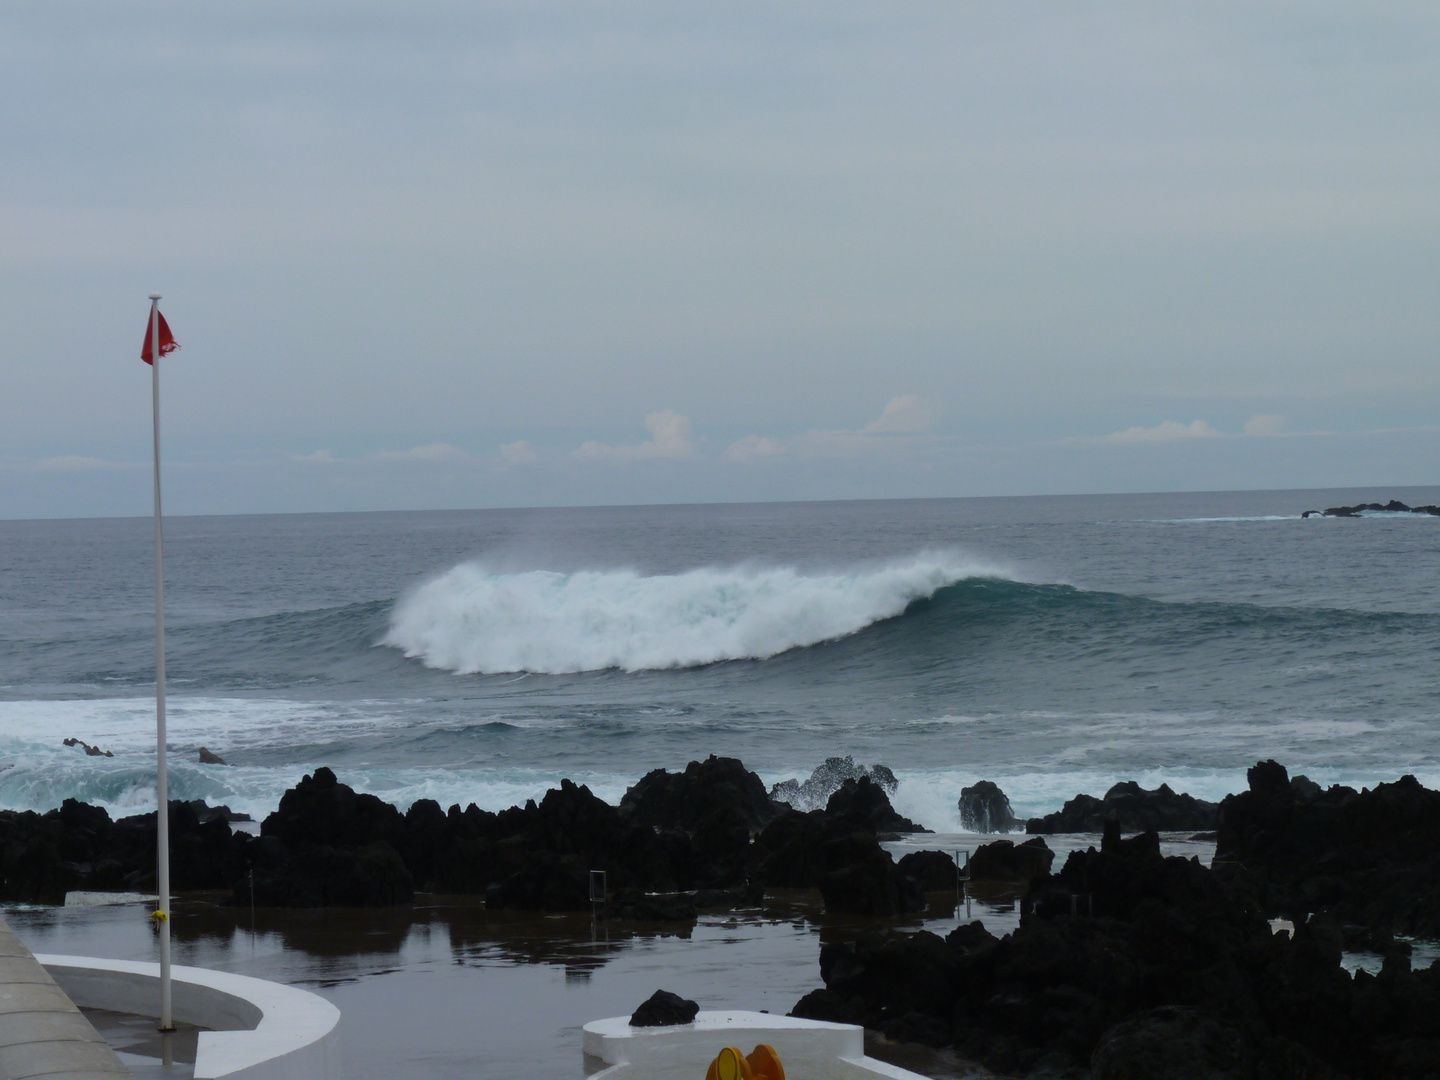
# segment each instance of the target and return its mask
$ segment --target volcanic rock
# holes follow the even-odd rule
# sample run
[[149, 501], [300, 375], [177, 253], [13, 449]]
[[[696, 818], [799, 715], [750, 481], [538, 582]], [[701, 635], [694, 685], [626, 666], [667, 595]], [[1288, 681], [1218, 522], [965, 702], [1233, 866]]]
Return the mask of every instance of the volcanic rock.
[[979, 847], [971, 857], [969, 865], [970, 877], [974, 880], [1026, 882], [1049, 875], [1054, 856], [1042, 837], [1037, 836], [1016, 846], [1010, 840], [997, 840]]
[[653, 770], [627, 790], [620, 803], [620, 810], [636, 823], [660, 829], [694, 831], [702, 821], [719, 813], [737, 811], [750, 830], [759, 830], [784, 809], [771, 802], [759, 777], [746, 769], [738, 759], [712, 756], [702, 762], [690, 761], [683, 773], [670, 773], [662, 769]]
[[882, 834], [928, 832], [931, 831], [895, 812], [883, 787], [866, 777], [847, 779], [831, 796], [824, 811], [827, 815], [852, 827], [863, 827]]
[[1145, 790], [1132, 780], [1115, 784], [1101, 800], [1083, 793], [1068, 801], [1060, 811], [1028, 821], [1025, 831], [1031, 834], [1044, 834], [1074, 832], [1102, 832], [1105, 820], [1116, 820], [1125, 831], [1204, 831], [1216, 828], [1217, 806], [1183, 793], [1176, 793], [1166, 783], [1153, 790]]
[[782, 781], [771, 788], [769, 796], [772, 800], [784, 803], [797, 810], [806, 811], [824, 807], [831, 796], [845, 780], [865, 778], [878, 785], [889, 795], [893, 795], [898, 787], [897, 779], [888, 767], [878, 764], [867, 767], [856, 764], [850, 755], [842, 757], [831, 757], [813, 771], [810, 777], [803, 783], [795, 779]]
[[693, 1022], [699, 1010], [698, 1004], [666, 990], [660, 989], [637, 1008], [630, 1018], [630, 1026], [635, 1027], [663, 1026], [685, 1024]]
[[1006, 833], [1022, 830], [1023, 823], [1014, 816], [1008, 798], [994, 782], [982, 780], [974, 785], [962, 788], [958, 802], [962, 827], [969, 831], [983, 833]]
[[1221, 802], [1214, 864], [1218, 872], [1257, 891], [1270, 913], [1304, 917], [1307, 912], [1322, 911], [1338, 923], [1363, 927], [1382, 940], [1397, 932], [1427, 937], [1440, 936], [1440, 792], [1424, 788], [1412, 775], [1362, 792], [1338, 785], [1322, 791], [1305, 777], [1289, 778], [1283, 766], [1268, 760], [1248, 770], [1249, 790]]
[[898, 867], [901, 873], [915, 881], [923, 892], [945, 891], [954, 894], [958, 887], [958, 874], [954, 858], [946, 851], [917, 851], [906, 854], [899, 860]]

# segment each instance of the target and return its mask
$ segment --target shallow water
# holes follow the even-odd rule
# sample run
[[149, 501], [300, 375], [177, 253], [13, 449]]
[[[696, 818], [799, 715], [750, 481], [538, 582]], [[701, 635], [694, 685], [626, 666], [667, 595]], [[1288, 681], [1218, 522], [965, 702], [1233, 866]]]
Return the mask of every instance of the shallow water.
[[[956, 905], [936, 896], [922, 918], [880, 921], [825, 915], [814, 893], [780, 891], [760, 910], [702, 916], [695, 925], [594, 921], [587, 915], [539, 915], [488, 911], [475, 899], [422, 897], [413, 908], [387, 911], [257, 909], [218, 907], [209, 896], [177, 900], [172, 921], [175, 963], [240, 973], [306, 987], [334, 1002], [342, 1011], [341, 1034], [346, 1080], [389, 1080], [396, 1076], [435, 1078], [579, 1077], [583, 1072], [580, 1029], [586, 1021], [629, 1013], [658, 988], [670, 989], [707, 1007], [788, 1012], [805, 993], [820, 987], [820, 943], [879, 926], [925, 927], [943, 935], [965, 920], [978, 919], [999, 936], [1019, 925], [1018, 892], [1005, 888], [974, 886], [975, 895]], [[157, 950], [146, 904], [64, 908], [11, 906], [4, 917], [31, 950], [154, 961]], [[911, 836], [885, 845], [897, 857], [911, 850], [972, 850], [987, 839], [973, 833]], [[967, 1075], [966, 1064], [912, 1048], [875, 1046], [876, 1051], [940, 1075]], [[1208, 860], [1214, 845], [1167, 836], [1164, 851]], [[1060, 864], [1069, 851], [1097, 843], [1097, 836], [1047, 836]]]

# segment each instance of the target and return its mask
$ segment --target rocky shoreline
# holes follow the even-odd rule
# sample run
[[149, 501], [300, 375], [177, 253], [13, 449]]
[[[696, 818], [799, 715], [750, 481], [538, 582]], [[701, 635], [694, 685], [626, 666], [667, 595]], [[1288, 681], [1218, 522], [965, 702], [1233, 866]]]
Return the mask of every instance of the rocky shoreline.
[[[841, 760], [811, 780], [837, 783], [818, 807], [805, 813], [779, 801], [738, 760], [712, 757], [676, 773], [655, 769], [612, 806], [567, 780], [540, 800], [496, 813], [421, 800], [404, 812], [318, 769], [287, 792], [256, 835], [232, 830], [222, 809], [172, 802], [172, 878], [176, 891], [217, 890], [235, 904], [264, 907], [400, 906], [420, 892], [483, 896], [487, 907], [543, 911], [589, 910], [591, 869], [607, 871], [606, 917], [692, 921], [699, 910], [759, 906], [770, 889], [817, 890], [827, 912], [866, 917], [858, 931], [826, 932], [819, 962], [825, 986], [795, 1004], [796, 1015], [860, 1023], [892, 1039], [951, 1049], [1003, 1075], [1076, 1079], [1440, 1077], [1440, 970], [1411, 971], [1408, 947], [1394, 935], [1433, 936], [1440, 930], [1440, 796], [1409, 777], [1365, 791], [1319, 786], [1268, 761], [1249, 770], [1249, 790], [1212, 805], [1169, 790], [1118, 784], [1103, 797], [1077, 796], [1058, 814], [1028, 822], [1027, 832], [1104, 830], [1099, 846], [1072, 853], [1058, 869], [1043, 836], [986, 843], [970, 859], [971, 878], [1010, 882], [1023, 896], [1019, 929], [999, 939], [974, 922], [942, 936], [883, 921], [923, 911], [927, 893], [954, 895], [958, 872], [948, 852], [914, 850], [897, 863], [881, 844], [885, 838], [924, 831], [891, 807], [882, 772]], [[48, 814], [0, 812], [0, 900], [59, 903], [70, 890], [142, 890], [153, 885], [154, 814], [112, 821], [102, 809], [71, 801]], [[1156, 830], [1184, 831], [1208, 823], [1217, 834], [1214, 867], [1162, 854]], [[998, 787], [966, 788], [971, 813], [995, 826], [1017, 826]], [[1379, 975], [1349, 975], [1340, 963], [1346, 947], [1375, 949], [1387, 957]], [[1273, 933], [1275, 918], [1289, 918], [1293, 932]]]

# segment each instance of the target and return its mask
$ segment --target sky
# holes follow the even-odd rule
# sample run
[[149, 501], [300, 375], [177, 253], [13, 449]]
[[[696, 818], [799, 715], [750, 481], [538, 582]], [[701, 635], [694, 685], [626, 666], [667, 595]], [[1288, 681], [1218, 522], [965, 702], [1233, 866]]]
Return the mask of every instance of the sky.
[[150, 376], [138, 355], [153, 291], [183, 347], [162, 362], [166, 511], [184, 514], [1354, 486], [1440, 483], [1440, 7], [1432, 3], [809, 3], [645, 3], [254, 0], [236, 3], [8, 0], [0, 23], [0, 518], [136, 515], [150, 512]]

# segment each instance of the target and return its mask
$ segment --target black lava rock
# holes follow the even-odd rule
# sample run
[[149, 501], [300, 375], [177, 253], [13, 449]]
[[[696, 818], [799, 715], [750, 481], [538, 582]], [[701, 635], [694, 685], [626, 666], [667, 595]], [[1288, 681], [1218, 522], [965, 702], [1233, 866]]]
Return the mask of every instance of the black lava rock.
[[984, 833], [1007, 833], [1021, 830], [1024, 823], [1014, 816], [1009, 800], [1003, 791], [993, 782], [982, 780], [971, 786], [963, 787], [958, 802], [962, 827], [969, 831]]
[[652, 996], [639, 1006], [631, 1016], [629, 1022], [632, 1027], [668, 1026], [692, 1023], [700, 1010], [697, 1003], [660, 988]]
[[1068, 801], [1060, 811], [1028, 821], [1026, 831], [1031, 834], [1046, 834], [1070, 832], [1101, 832], [1107, 819], [1117, 821], [1125, 831], [1207, 831], [1216, 828], [1218, 809], [1216, 805], [1173, 790], [1165, 783], [1155, 790], [1145, 790], [1132, 780], [1115, 784], [1101, 800], [1083, 793]]

